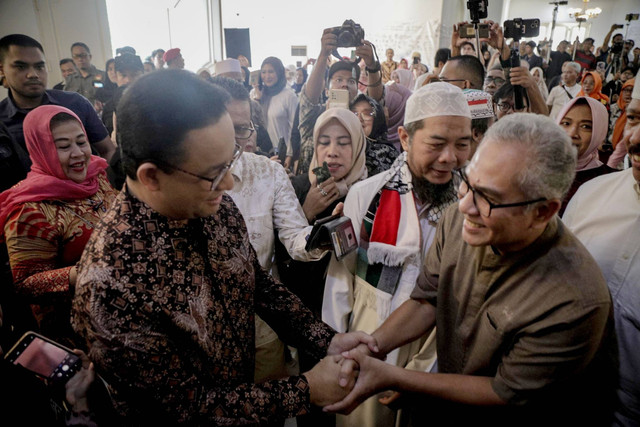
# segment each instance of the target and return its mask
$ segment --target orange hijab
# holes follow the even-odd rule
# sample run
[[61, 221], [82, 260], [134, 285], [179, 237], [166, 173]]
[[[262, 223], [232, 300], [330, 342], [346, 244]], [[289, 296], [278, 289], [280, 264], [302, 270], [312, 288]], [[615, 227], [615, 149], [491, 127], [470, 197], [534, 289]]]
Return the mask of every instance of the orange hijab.
[[591, 75], [594, 81], [594, 87], [590, 94], [585, 94], [584, 89], [581, 89], [577, 96], [578, 97], [583, 96], [587, 96], [598, 100], [606, 106], [609, 104], [609, 97], [605, 95], [601, 92], [602, 88], [602, 80], [598, 72], [590, 71], [585, 73], [582, 79], [584, 80], [588, 75]]
[[630, 86], [633, 88], [635, 82], [635, 78], [628, 80], [623, 84], [620, 95], [618, 99], [617, 104], [620, 109], [622, 113], [615, 123], [614, 130], [612, 136], [612, 144], [615, 149], [618, 143], [622, 138], [623, 133], [627, 118], [626, 113], [626, 107], [627, 105], [622, 96], [622, 90]]

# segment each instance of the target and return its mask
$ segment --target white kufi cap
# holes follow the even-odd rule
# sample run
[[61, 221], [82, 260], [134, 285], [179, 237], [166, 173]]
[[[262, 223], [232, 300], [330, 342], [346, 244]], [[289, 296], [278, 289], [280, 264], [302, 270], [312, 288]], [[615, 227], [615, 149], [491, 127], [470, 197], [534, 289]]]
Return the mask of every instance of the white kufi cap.
[[434, 82], [421, 87], [412, 94], [407, 101], [404, 122], [406, 124], [422, 120], [426, 118], [441, 116], [459, 116], [471, 118], [471, 112], [466, 97], [461, 89], [449, 83], [441, 82]]
[[215, 63], [215, 74], [218, 75], [225, 73], [235, 72], [242, 73], [240, 62], [236, 59], [230, 58]]

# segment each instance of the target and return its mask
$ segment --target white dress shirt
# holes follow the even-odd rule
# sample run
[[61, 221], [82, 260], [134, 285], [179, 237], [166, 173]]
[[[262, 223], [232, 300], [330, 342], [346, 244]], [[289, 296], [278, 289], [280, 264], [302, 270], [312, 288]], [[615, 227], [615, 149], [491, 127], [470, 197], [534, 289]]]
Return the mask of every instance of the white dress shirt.
[[570, 201], [563, 217], [563, 221], [585, 246], [597, 261], [608, 284], [614, 305], [615, 328], [618, 341], [620, 369], [620, 382], [618, 393], [623, 408], [615, 413], [617, 425], [632, 425], [640, 419], [640, 208], [640, 190], [633, 174], [633, 169], [628, 169], [623, 171], [600, 176], [582, 185]]

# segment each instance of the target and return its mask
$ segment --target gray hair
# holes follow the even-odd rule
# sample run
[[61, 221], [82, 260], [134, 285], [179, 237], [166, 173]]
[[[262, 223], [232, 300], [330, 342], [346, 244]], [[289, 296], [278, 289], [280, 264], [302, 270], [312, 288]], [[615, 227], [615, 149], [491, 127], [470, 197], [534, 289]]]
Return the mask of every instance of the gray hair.
[[515, 179], [526, 198], [531, 199], [541, 198], [562, 200], [568, 191], [574, 179], [577, 159], [577, 152], [566, 132], [549, 117], [530, 113], [517, 113], [504, 117], [489, 128], [482, 143], [489, 141], [500, 144], [517, 144], [522, 147], [521, 153], [526, 159], [525, 166]]
[[581, 65], [576, 62], [568, 61], [563, 64], [563, 68], [566, 64], [567, 65], [573, 68], [575, 68], [574, 69], [578, 75], [581, 73]]

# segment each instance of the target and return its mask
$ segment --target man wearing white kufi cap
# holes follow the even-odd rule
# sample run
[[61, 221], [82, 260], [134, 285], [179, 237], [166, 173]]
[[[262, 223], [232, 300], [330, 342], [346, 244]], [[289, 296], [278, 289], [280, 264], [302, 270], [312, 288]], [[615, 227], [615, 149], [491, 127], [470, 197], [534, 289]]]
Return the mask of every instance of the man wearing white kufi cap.
[[[371, 356], [358, 348], [342, 354], [358, 363], [359, 375], [353, 391], [341, 402], [324, 409], [348, 411], [372, 393], [389, 389], [410, 394], [403, 404], [411, 407], [412, 425], [457, 426], [484, 424], [495, 426], [586, 425], [609, 426], [614, 398], [615, 366], [608, 357], [615, 352], [611, 296], [596, 261], [556, 215], [575, 175], [576, 153], [567, 134], [547, 116], [520, 113], [504, 117], [490, 128], [469, 164], [460, 173], [459, 202], [446, 210], [439, 222], [434, 240], [423, 260], [422, 268], [410, 297], [372, 333], [378, 345], [377, 353]], [[425, 336], [436, 326], [437, 372], [410, 372], [378, 359], [397, 347]], [[429, 143], [415, 133], [412, 144]], [[623, 246], [625, 239], [618, 239], [615, 244]]]
[[239, 60], [231, 58], [215, 62], [215, 76], [227, 77], [238, 81], [243, 82], [243, 79], [241, 67]]
[[614, 425], [637, 426], [640, 419], [640, 358], [637, 353], [640, 345], [640, 251], [640, 86], [635, 84], [631, 101], [626, 108], [627, 120], [622, 138], [619, 144], [627, 146], [631, 167], [622, 171], [596, 178], [581, 186], [570, 202], [562, 219], [586, 247], [598, 263], [607, 282], [613, 298], [616, 335], [618, 340], [619, 364], [618, 404], [614, 416]]
[[[371, 333], [398, 307], [409, 298], [420, 270], [421, 262], [435, 235], [436, 226], [446, 208], [457, 200], [456, 189], [460, 178], [452, 172], [464, 164], [468, 156], [471, 137], [471, 114], [466, 98], [461, 89], [447, 83], [436, 82], [422, 87], [413, 93], [407, 101], [404, 124], [398, 131], [404, 151], [397, 159], [390, 169], [352, 186], [345, 201], [344, 214], [351, 219], [359, 239], [359, 250], [339, 262], [333, 257], [328, 271], [323, 304], [323, 320], [340, 332], [360, 330]], [[434, 333], [387, 354], [387, 363], [413, 370], [430, 371], [435, 361]], [[338, 426], [393, 426], [396, 412], [379, 403], [374, 396], [347, 417], [338, 416]]]

